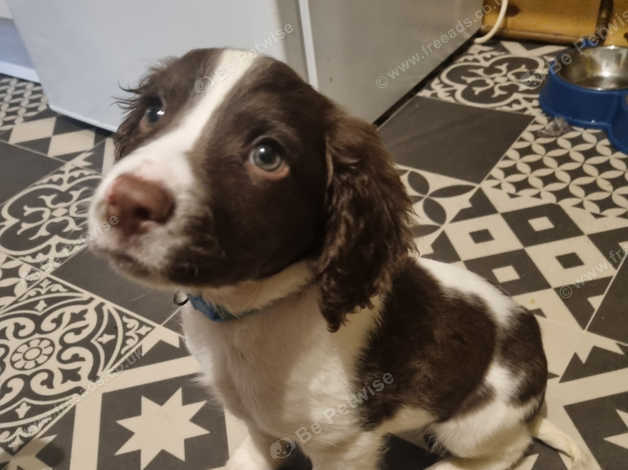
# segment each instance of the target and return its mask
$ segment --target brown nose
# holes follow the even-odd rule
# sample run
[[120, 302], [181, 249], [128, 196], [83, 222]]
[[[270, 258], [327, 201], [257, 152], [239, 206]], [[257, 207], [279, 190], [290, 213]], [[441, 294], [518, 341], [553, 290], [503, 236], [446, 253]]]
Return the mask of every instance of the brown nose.
[[121, 231], [126, 236], [144, 232], [150, 228], [150, 223], [164, 224], [171, 217], [174, 207], [174, 200], [171, 194], [157, 183], [148, 181], [129, 174], [122, 174], [113, 181], [107, 200], [106, 215], [108, 224], [114, 229]]

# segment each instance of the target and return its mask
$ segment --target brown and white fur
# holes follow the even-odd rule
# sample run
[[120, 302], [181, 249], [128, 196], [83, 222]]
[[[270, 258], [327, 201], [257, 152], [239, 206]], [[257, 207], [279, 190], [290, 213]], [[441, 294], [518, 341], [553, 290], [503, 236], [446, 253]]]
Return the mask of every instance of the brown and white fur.
[[539, 414], [546, 387], [547, 367], [536, 319], [482, 278], [456, 267], [420, 258], [413, 250], [407, 219], [411, 204], [374, 127], [351, 117], [300, 79], [289, 67], [270, 58], [234, 49], [195, 50], [152, 70], [127, 102], [129, 112], [117, 135], [118, 161], [97, 190], [90, 211], [90, 246], [128, 276], [153, 286], [196, 293], [238, 315], [253, 308], [259, 312], [230, 322], [214, 323], [187, 304], [182, 311], [187, 346], [200, 362], [207, 385], [232, 413], [246, 421], [250, 436], [228, 461], [228, 470], [269, 470], [279, 467], [277, 440], [295, 440], [312, 461], [315, 470], [374, 470], [378, 467], [387, 434], [423, 429], [448, 456], [430, 468], [441, 470], [467, 469], [506, 470], [519, 461], [535, 435], [572, 458], [572, 469], [588, 469], [587, 456]]

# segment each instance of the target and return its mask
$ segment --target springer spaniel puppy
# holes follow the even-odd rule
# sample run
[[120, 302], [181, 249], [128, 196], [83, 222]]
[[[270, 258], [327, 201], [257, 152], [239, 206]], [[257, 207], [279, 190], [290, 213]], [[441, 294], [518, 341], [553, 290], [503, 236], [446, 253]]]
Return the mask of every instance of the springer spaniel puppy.
[[536, 319], [484, 279], [460, 268], [417, 257], [408, 227], [411, 204], [374, 126], [352, 117], [308, 85], [284, 63], [251, 52], [227, 49], [194, 50], [151, 71], [127, 102], [128, 113], [117, 134], [117, 162], [98, 187], [89, 212], [90, 246], [128, 276], [151, 286], [184, 291], [190, 296], [181, 313], [188, 347], [201, 364], [207, 385], [230, 412], [246, 421], [250, 435], [228, 461], [228, 470], [272, 470], [283, 464], [281, 458], [295, 441], [311, 460], [315, 470], [377, 470], [387, 434], [423, 429], [448, 456], [430, 468], [436, 470], [506, 470], [519, 460], [535, 436], [571, 457], [573, 470], [589, 468], [588, 456], [539, 414], [546, 388], [547, 364]]

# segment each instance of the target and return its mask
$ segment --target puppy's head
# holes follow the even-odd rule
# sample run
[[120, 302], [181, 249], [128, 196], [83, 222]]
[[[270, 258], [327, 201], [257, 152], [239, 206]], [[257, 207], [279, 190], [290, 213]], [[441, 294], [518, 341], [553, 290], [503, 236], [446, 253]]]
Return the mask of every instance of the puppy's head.
[[196, 50], [152, 70], [126, 103], [129, 111], [116, 136], [118, 162], [99, 186], [90, 209], [90, 247], [108, 258], [117, 269], [143, 282], [175, 288], [219, 288], [267, 278], [300, 261], [308, 261], [321, 292], [320, 307], [332, 331], [339, 328], [346, 314], [367, 303], [411, 245], [406, 220], [409, 201], [373, 126], [348, 116], [302, 80], [286, 64], [249, 52], [225, 49]]

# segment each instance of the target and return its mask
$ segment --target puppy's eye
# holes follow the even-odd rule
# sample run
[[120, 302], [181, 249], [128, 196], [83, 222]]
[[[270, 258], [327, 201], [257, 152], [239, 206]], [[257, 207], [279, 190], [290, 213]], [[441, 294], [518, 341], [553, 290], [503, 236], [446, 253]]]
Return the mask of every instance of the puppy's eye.
[[160, 99], [150, 104], [146, 110], [144, 115], [144, 119], [151, 125], [157, 123], [165, 114], [165, 110], [163, 104]]
[[264, 171], [271, 172], [278, 170], [283, 166], [284, 160], [277, 146], [269, 142], [257, 144], [251, 152], [249, 158], [251, 163]]

